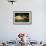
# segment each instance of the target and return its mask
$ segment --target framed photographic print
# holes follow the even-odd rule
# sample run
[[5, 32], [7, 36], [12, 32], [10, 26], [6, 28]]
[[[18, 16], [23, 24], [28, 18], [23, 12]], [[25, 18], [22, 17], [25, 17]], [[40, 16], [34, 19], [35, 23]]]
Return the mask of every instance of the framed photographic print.
[[32, 24], [32, 12], [30, 11], [13, 11], [13, 24], [18, 25], [27, 25]]

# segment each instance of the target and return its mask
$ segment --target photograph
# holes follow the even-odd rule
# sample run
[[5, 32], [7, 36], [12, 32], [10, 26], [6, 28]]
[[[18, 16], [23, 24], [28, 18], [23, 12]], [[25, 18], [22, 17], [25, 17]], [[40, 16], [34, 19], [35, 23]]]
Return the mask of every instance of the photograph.
[[15, 16], [15, 22], [29, 22], [29, 13], [16, 13]]

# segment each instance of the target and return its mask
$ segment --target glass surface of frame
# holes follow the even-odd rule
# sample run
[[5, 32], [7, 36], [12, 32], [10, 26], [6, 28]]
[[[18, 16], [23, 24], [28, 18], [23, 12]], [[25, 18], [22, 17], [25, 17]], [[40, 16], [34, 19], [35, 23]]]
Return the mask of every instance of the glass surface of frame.
[[32, 24], [32, 12], [30, 11], [13, 11], [13, 24], [18, 25], [27, 25]]

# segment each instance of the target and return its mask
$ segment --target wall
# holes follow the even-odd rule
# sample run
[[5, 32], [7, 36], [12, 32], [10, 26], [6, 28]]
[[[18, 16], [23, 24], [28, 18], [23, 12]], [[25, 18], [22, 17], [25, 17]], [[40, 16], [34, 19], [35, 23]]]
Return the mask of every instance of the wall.
[[[13, 5], [9, 2], [6, 0], [0, 0], [0, 40], [12, 40], [10, 39], [15, 40], [15, 38], [16, 38], [18, 33], [20, 32], [24, 32], [30, 34], [32, 36], [29, 36], [33, 39], [38, 41], [43, 40], [43, 41], [46, 40], [46, 36], [45, 38], [46, 32], [46, 20], [45, 22], [46, 18], [46, 12], [45, 14], [46, 11], [45, 6], [46, 8], [45, 4], [46, 6], [45, 1], [46, 0], [17, 0]], [[13, 11], [32, 11], [32, 25], [14, 25], [13, 22]]]

